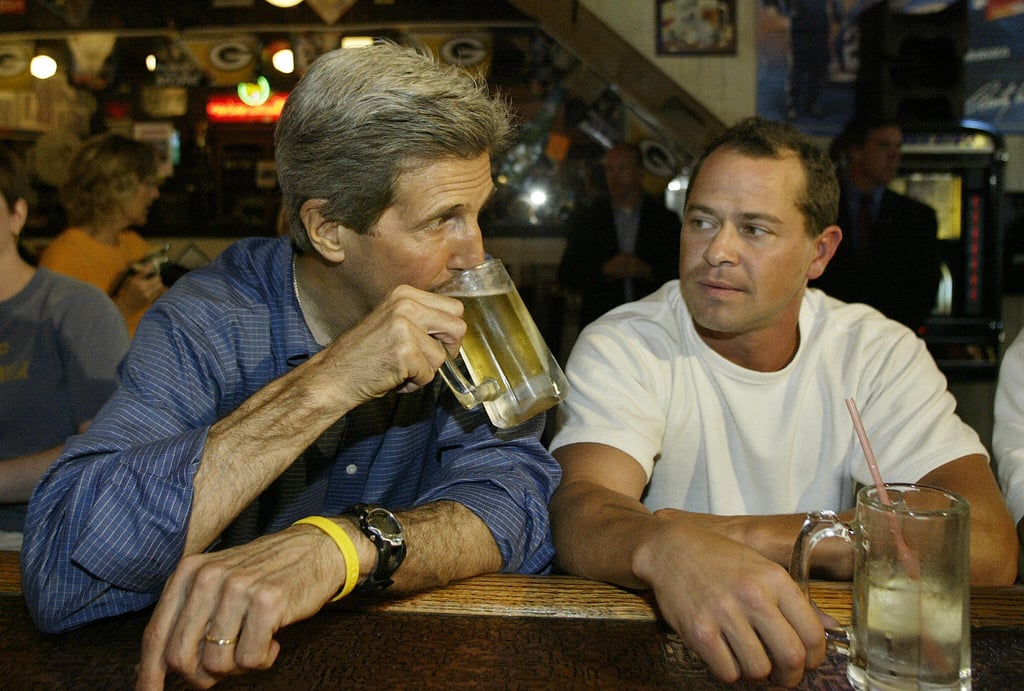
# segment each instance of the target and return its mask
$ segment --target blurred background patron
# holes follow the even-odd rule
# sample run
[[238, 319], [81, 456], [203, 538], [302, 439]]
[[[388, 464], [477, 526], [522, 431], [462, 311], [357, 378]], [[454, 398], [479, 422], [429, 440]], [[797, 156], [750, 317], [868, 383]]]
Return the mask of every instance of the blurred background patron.
[[642, 186], [644, 171], [640, 149], [633, 144], [621, 143], [610, 148], [604, 158], [604, 170], [608, 195], [578, 208], [569, 220], [567, 244], [558, 269], [558, 281], [563, 288], [581, 292], [580, 324], [584, 326], [617, 305], [645, 296], [667, 281], [678, 277], [678, 258], [680, 221], [676, 213], [667, 209], [661, 201], [645, 193]]
[[922, 326], [934, 307], [940, 278], [940, 252], [936, 214], [931, 207], [887, 188], [899, 171], [902, 131], [898, 122], [876, 119], [856, 119], [850, 122], [832, 145], [833, 156], [837, 157], [841, 189], [838, 222], [844, 238], [824, 275], [810, 284], [845, 302], [862, 302], [876, 308], [888, 317], [916, 330]]
[[157, 154], [153, 146], [114, 134], [103, 134], [87, 140], [71, 160], [66, 181], [60, 189], [60, 198], [67, 212], [69, 227], [55, 239], [44, 252], [40, 261], [41, 266], [91, 283], [110, 295], [133, 334], [142, 315], [165, 290], [157, 266], [144, 260], [153, 253], [151, 247], [133, 228], [145, 225], [152, 202], [159, 196]]
[[115, 370], [128, 345], [128, 335], [122, 319], [103, 293], [91, 285], [32, 266], [19, 252], [18, 239], [28, 215], [29, 184], [16, 159], [10, 151], [0, 148], [0, 337], [0, 531], [21, 533], [26, 502], [43, 471], [58, 457], [68, 436], [82, 431], [115, 388]]

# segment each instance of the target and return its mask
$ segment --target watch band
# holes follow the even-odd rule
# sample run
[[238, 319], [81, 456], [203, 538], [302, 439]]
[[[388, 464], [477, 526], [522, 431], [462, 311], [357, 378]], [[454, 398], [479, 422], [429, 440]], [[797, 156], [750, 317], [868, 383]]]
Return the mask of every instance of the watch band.
[[381, 506], [358, 503], [343, 511], [343, 515], [353, 516], [357, 519], [360, 530], [370, 539], [377, 549], [378, 555], [376, 567], [359, 586], [359, 590], [376, 591], [389, 587], [393, 582], [393, 575], [404, 559], [406, 552], [403, 527], [397, 517], [389, 510]]

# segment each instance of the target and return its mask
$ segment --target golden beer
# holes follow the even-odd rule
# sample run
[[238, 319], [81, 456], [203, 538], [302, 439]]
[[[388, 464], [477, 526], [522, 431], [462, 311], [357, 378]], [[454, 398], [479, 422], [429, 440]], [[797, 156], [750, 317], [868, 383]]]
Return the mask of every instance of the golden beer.
[[470, 407], [482, 402], [489, 417], [496, 426], [504, 428], [518, 424], [552, 407], [565, 398], [568, 386], [564, 374], [554, 359], [500, 260], [491, 260], [460, 274], [437, 292], [459, 299], [464, 305], [463, 318], [468, 326], [461, 345], [462, 356], [473, 384], [470, 391], [461, 391], [454, 372], [443, 366], [442, 373], [463, 405]]
[[468, 328], [462, 343], [463, 357], [474, 383], [478, 386], [489, 378], [498, 384], [500, 392], [496, 398], [483, 402], [486, 410], [509, 426], [517, 424], [558, 403], [562, 397], [549, 376], [547, 359], [548, 349], [519, 295], [515, 291], [465, 295], [452, 294], [466, 306], [463, 316]]

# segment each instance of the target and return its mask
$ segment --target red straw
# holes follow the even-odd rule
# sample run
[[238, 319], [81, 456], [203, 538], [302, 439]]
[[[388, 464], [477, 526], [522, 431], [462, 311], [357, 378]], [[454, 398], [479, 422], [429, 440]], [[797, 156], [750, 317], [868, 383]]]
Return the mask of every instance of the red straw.
[[[880, 501], [887, 506], [892, 506], [886, 487], [879, 470], [878, 465], [856, 404], [853, 397], [844, 399], [852, 420], [855, 430], [861, 445]], [[899, 557], [908, 575], [912, 578], [918, 578], [920, 574], [920, 565], [918, 560], [904, 540], [899, 526], [894, 517], [892, 522]]]

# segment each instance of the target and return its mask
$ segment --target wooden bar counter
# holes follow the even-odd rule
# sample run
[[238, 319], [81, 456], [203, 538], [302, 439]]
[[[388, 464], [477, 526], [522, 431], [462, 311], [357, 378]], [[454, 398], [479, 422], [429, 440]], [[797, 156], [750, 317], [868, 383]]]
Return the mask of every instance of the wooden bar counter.
[[[572, 577], [489, 575], [397, 600], [351, 598], [278, 632], [282, 650], [274, 668], [223, 681], [216, 689], [286, 689], [290, 691], [341, 689], [661, 689], [769, 688], [764, 684], [722, 685], [661, 621], [649, 595]], [[107, 619], [61, 635], [43, 635], [33, 626], [21, 595], [16, 553], [0, 554], [0, 689], [131, 689], [148, 611]], [[974, 690], [1024, 688], [1024, 587], [973, 588], [971, 598], [973, 686]], [[850, 584], [814, 582], [810, 590], [816, 603], [841, 623], [850, 622]], [[844, 658], [831, 654], [825, 664], [805, 677], [802, 689], [848, 689]], [[167, 688], [187, 688], [179, 677], [171, 677]]]

